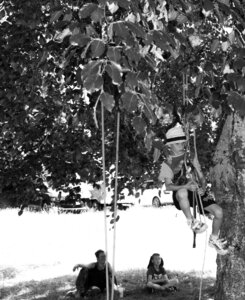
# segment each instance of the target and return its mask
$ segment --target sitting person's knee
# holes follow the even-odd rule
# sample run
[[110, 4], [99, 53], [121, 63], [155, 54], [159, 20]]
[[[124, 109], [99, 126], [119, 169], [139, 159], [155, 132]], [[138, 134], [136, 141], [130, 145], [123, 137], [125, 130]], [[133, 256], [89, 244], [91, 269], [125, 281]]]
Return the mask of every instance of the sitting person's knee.
[[174, 279], [170, 279], [169, 282], [172, 283], [170, 284], [174, 286], [179, 284], [179, 282], [178, 278], [172, 278]]

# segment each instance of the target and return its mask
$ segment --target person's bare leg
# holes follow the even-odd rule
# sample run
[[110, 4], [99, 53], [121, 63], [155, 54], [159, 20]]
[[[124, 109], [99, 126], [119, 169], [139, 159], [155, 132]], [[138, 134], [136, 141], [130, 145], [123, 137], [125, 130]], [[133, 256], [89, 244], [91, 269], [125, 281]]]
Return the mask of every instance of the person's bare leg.
[[169, 279], [168, 283], [164, 286], [167, 287], [171, 287], [176, 286], [174, 287], [178, 286], [179, 282], [178, 278], [171, 278], [173, 279]]
[[212, 235], [214, 236], [218, 236], [219, 234], [219, 233], [223, 219], [223, 211], [221, 207], [219, 205], [215, 204], [211, 204], [210, 206], [206, 207], [205, 206], [205, 210], [212, 214], [214, 217], [212, 225]]
[[186, 216], [187, 220], [192, 220], [192, 218], [193, 218], [191, 213], [190, 206], [188, 198], [188, 191], [185, 189], [179, 189], [176, 194], [176, 197], [179, 203], [179, 205], [181, 209], [185, 216]]
[[164, 290], [163, 286], [159, 285], [161, 284], [157, 284], [150, 282], [148, 282], [147, 285], [148, 288], [151, 288], [157, 290]]

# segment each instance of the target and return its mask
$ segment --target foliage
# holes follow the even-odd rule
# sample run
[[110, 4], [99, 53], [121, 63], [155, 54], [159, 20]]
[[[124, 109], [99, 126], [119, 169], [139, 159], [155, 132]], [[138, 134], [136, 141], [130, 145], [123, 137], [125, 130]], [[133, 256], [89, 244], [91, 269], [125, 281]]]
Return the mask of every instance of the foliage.
[[[238, 0], [198, 1], [192, 0], [188, 1], [174, 0], [165, 1], [139, 0], [131, 1], [115, 0], [81, 1], [67, 0], [33, 1], [23, 0], [4, 2], [1, 7], [1, 71], [0, 75], [1, 95], [0, 109], [1, 135], [1, 186], [14, 188], [19, 193], [23, 184], [34, 182], [35, 187], [42, 184], [46, 179], [54, 188], [66, 187], [69, 183], [77, 184], [81, 181], [97, 181], [101, 179], [101, 110], [100, 101], [106, 109], [105, 116], [106, 170], [115, 162], [116, 114], [121, 113], [119, 167], [122, 187], [126, 183], [137, 184], [149, 177], [157, 178], [158, 161], [166, 128], [177, 118], [184, 122], [196, 123], [205, 134], [207, 143], [219, 137], [212, 132], [212, 121], [220, 119], [232, 109], [244, 115], [244, 93], [245, 89], [244, 70], [244, 4]], [[209, 157], [202, 152], [200, 159]], [[203, 126], [200, 115], [205, 116]], [[185, 78], [188, 85], [182, 83]]]

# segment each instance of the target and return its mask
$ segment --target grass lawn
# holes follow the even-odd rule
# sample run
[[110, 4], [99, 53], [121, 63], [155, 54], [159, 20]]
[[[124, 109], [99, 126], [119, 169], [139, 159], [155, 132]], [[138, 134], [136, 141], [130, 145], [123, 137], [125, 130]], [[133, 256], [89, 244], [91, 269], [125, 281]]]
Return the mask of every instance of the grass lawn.
[[[182, 300], [186, 299], [191, 300], [197, 300], [199, 296], [199, 292], [200, 278], [194, 273], [177, 273], [181, 283], [178, 291], [173, 294], [163, 294], [159, 293], [153, 294], [148, 293], [145, 288], [145, 270], [129, 270], [127, 271], [121, 271], [117, 272], [117, 277], [118, 279], [126, 289], [124, 298], [129, 300], [133, 299], [152, 300], [164, 299], [175, 300]], [[65, 296], [68, 291], [74, 288], [75, 275], [67, 275], [60, 277], [38, 281], [33, 280], [21, 282], [14, 285], [3, 287], [1, 290], [1, 299], [7, 300], [32, 299], [39, 299], [58, 300], [65, 299]], [[213, 299], [214, 291], [214, 277], [206, 277], [203, 279], [202, 298], [204, 300], [209, 300]], [[176, 272], [169, 272], [169, 275], [175, 276]]]
[[[89, 212], [77, 215], [72, 214], [40, 213], [25, 212], [20, 218], [17, 214], [17, 210], [0, 210], [1, 245], [0, 252], [0, 299], [6, 300], [43, 299], [64, 299], [66, 292], [73, 288], [77, 272], [73, 273], [71, 268], [78, 263], [87, 263], [95, 261], [94, 252], [99, 249], [105, 249], [104, 212]], [[206, 239], [210, 232], [211, 224], [208, 219], [209, 228], [207, 235], [205, 233], [197, 237], [197, 248], [192, 249], [192, 241], [193, 237], [185, 222], [183, 215], [171, 206], [158, 209], [148, 208], [132, 208], [126, 211], [119, 212], [120, 219], [116, 227], [116, 252], [115, 267], [118, 280], [126, 289], [125, 299], [163, 299], [163, 294], [148, 294], [144, 287], [146, 279], [146, 267], [152, 253], [157, 252], [163, 257], [166, 269], [170, 277], [178, 275], [180, 282], [180, 290], [174, 294], [165, 295], [164, 299], [183, 299], [198, 300], [201, 273], [203, 263]], [[216, 271], [216, 254], [213, 249], [206, 247], [203, 279], [202, 300], [213, 300]], [[107, 220], [108, 238], [108, 259], [112, 262], [112, 249], [113, 233], [108, 216]]]

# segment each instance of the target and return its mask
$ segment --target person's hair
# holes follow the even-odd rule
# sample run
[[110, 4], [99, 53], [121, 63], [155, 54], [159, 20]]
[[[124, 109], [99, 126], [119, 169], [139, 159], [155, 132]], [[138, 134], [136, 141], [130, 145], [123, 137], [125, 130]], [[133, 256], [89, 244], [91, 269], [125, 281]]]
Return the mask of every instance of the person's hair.
[[[147, 268], [148, 269], [153, 266], [153, 258], [156, 256], [160, 256], [160, 254], [159, 253], [155, 253], [151, 255]], [[161, 267], [163, 267], [164, 263], [163, 259], [161, 258], [160, 268]]]
[[106, 253], [102, 250], [97, 250], [95, 253], [96, 258], [98, 258], [101, 253]]

